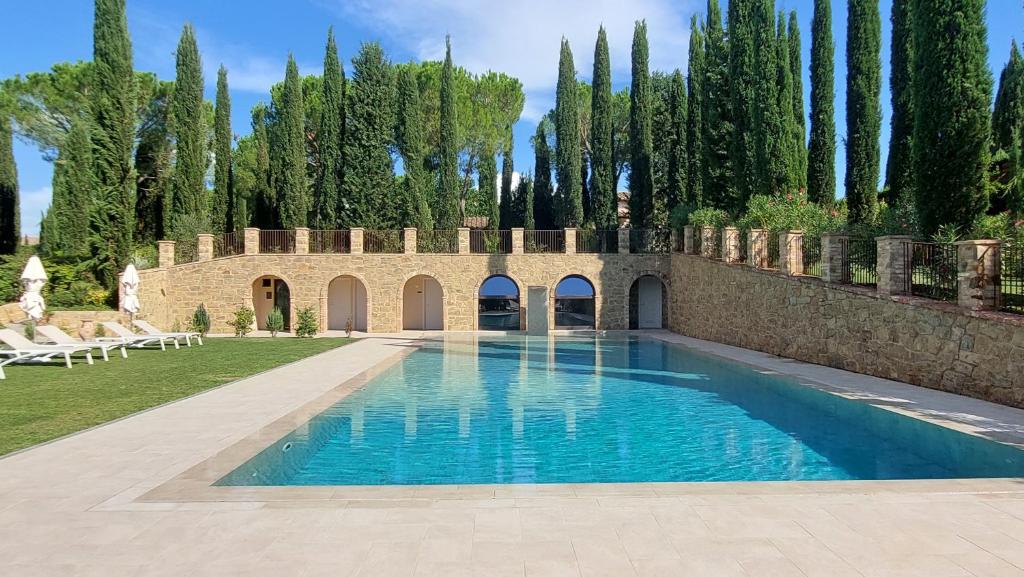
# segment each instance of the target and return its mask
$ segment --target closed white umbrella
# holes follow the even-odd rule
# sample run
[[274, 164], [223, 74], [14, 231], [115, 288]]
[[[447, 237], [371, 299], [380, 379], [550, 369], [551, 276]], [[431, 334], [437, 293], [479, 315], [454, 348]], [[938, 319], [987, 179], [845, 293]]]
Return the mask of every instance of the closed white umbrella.
[[128, 264], [121, 278], [121, 284], [123, 288], [124, 294], [122, 305], [123, 310], [131, 315], [137, 314], [141, 307], [138, 295], [140, 280], [139, 275], [134, 264]]
[[46, 307], [41, 291], [48, 279], [47, 275], [39, 258], [33, 255], [29, 260], [20, 278], [24, 291], [19, 301], [19, 307], [26, 313], [30, 320], [37, 321], [42, 319]]

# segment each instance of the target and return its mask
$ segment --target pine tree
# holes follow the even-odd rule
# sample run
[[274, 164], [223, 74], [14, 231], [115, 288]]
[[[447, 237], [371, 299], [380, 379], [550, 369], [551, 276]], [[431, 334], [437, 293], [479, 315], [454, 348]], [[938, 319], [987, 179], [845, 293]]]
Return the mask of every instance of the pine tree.
[[791, 112], [793, 103], [793, 81], [791, 65], [789, 59], [790, 55], [789, 40], [786, 29], [785, 14], [780, 12], [777, 21], [777, 33], [776, 37], [777, 59], [778, 112], [781, 131], [781, 148], [780, 152], [782, 165], [780, 192], [785, 193], [795, 192], [799, 189], [800, 171], [798, 158], [800, 154], [798, 143], [800, 139], [796, 118]]
[[703, 200], [703, 161], [702, 146], [704, 129], [702, 120], [703, 102], [704, 48], [704, 37], [698, 23], [697, 16], [692, 16], [691, 21], [691, 32], [689, 50], [688, 79], [688, 111], [687, 120], [688, 170], [687, 203], [694, 207], [701, 207]]
[[1011, 44], [1011, 48], [1009, 58], [1000, 75], [992, 116], [992, 148], [993, 152], [999, 151], [1010, 152], [1014, 150], [1015, 138], [1021, 126], [1022, 117], [1024, 117], [1024, 62], [1015, 40]]
[[785, 153], [790, 136], [785, 132], [780, 106], [779, 71], [777, 39], [773, 0], [757, 0], [753, 15], [755, 33], [756, 63], [755, 86], [757, 101], [754, 106], [754, 123], [753, 127], [755, 150], [755, 193], [764, 195], [782, 193], [786, 172]]
[[832, 34], [831, 0], [815, 0], [812, 27], [811, 70], [811, 95], [810, 138], [808, 148], [808, 170], [807, 183], [809, 199], [816, 202], [831, 203], [835, 200], [836, 177], [835, 172], [836, 140], [834, 109], [835, 92], [834, 87], [834, 46]]
[[630, 224], [632, 228], [642, 229], [653, 225], [654, 215], [654, 197], [652, 163], [653, 149], [652, 116], [652, 94], [648, 60], [647, 28], [645, 21], [638, 21], [635, 26], [632, 51], [632, 78], [630, 94], [630, 144], [631, 148], [629, 184], [630, 194]]
[[455, 229], [461, 226], [459, 195], [458, 153], [457, 130], [458, 123], [456, 103], [456, 90], [451, 53], [450, 38], [446, 38], [446, 55], [442, 71], [440, 98], [439, 171], [438, 188], [435, 201], [437, 211], [435, 221], [438, 229]]
[[990, 132], [989, 104], [992, 94], [992, 77], [987, 65], [987, 34], [984, 16], [985, 1], [981, 0], [914, 0], [912, 7], [914, 35], [914, 113], [913, 156], [918, 210], [923, 231], [927, 234], [935, 233], [940, 225], [950, 224], [965, 232], [987, 208]]
[[616, 205], [616, 191], [612, 115], [612, 91], [609, 50], [606, 32], [602, 25], [599, 29], [594, 58], [591, 121], [591, 171], [590, 190], [593, 201], [593, 220], [597, 230], [608, 230], [617, 228]]
[[845, 190], [849, 209], [849, 219], [851, 223], [872, 222], [877, 212], [877, 190], [880, 156], [879, 142], [881, 119], [880, 93], [881, 89], [881, 39], [878, 0], [850, 0], [848, 7], [846, 116], [847, 121]]
[[676, 205], [684, 202], [687, 197], [688, 166], [687, 117], [688, 105], [685, 84], [681, 73], [677, 68], [671, 78], [671, 96], [670, 100], [671, 112], [671, 131], [673, 136], [669, 153], [667, 211], [670, 215]]
[[218, 72], [214, 127], [215, 139], [215, 168], [213, 202], [211, 208], [211, 222], [213, 231], [219, 233], [231, 231], [236, 228], [234, 223], [235, 201], [233, 190], [232, 158], [231, 108], [226, 69], [222, 64]]
[[91, 99], [91, 114], [95, 129], [92, 134], [99, 196], [112, 203], [103, 210], [96, 210], [93, 215], [104, 235], [94, 247], [93, 253], [103, 284], [109, 289], [116, 288], [117, 274], [128, 262], [132, 249], [132, 234], [134, 223], [134, 179], [132, 161], [135, 133], [136, 105], [136, 84], [124, 0], [96, 0], [95, 6], [92, 84], [95, 89]]
[[555, 112], [557, 191], [559, 226], [574, 227], [582, 223], [583, 217], [581, 171], [582, 155], [579, 129], [580, 123], [578, 88], [572, 54], [568, 41], [562, 38]]
[[267, 117], [268, 111], [265, 104], [259, 103], [252, 109], [252, 126], [255, 150], [255, 187], [253, 192], [252, 225], [264, 229], [274, 229], [280, 226], [277, 196], [271, 184], [271, 167], [269, 138], [267, 128]]
[[340, 224], [338, 212], [343, 169], [342, 152], [344, 117], [344, 77], [332, 27], [328, 31], [327, 45], [325, 51], [323, 80], [321, 97], [322, 117], [316, 136], [320, 159], [313, 196], [313, 226], [320, 229], [334, 229]]
[[14, 254], [20, 241], [20, 216], [19, 185], [16, 165], [13, 153], [13, 136], [10, 121], [7, 116], [3, 114], [0, 118], [0, 254]]
[[280, 150], [272, 150], [271, 155], [279, 154], [281, 171], [275, 183], [278, 189], [280, 207], [279, 212], [282, 227], [289, 229], [307, 226], [310, 205], [306, 182], [305, 111], [302, 88], [302, 81], [293, 55], [289, 54], [280, 108], [277, 112], [281, 135]]
[[789, 13], [788, 31], [789, 59], [793, 84], [793, 113], [796, 131], [795, 136], [795, 170], [797, 174], [797, 186], [802, 189], [806, 189], [807, 183], [807, 133], [804, 108], [803, 85], [802, 50], [801, 36], [796, 11], [794, 10]]
[[885, 183], [885, 188], [888, 192], [887, 201], [891, 204], [897, 200], [913, 193], [914, 183], [912, 153], [912, 140], [914, 125], [913, 92], [912, 88], [914, 51], [913, 46], [913, 24], [910, 2], [894, 2], [892, 8], [891, 20], [892, 26], [890, 88], [892, 105], [891, 128]]
[[733, 172], [733, 163], [730, 152], [732, 144], [733, 124], [729, 73], [728, 68], [728, 47], [722, 26], [720, 6], [718, 0], [708, 0], [707, 21], [705, 25], [705, 73], [703, 79], [703, 106], [702, 117], [704, 129], [702, 135], [703, 195], [704, 205], [738, 212], [742, 207], [742, 201], [737, 197]]
[[533, 214], [535, 221], [535, 225], [538, 230], [547, 230], [555, 227], [554, 194], [551, 177], [552, 170], [551, 161], [551, 151], [548, 139], [548, 129], [544, 120], [538, 126], [533, 139], [533, 144], [535, 152], [534, 185], [534, 195]]
[[[177, 51], [177, 72], [174, 96], [172, 102], [172, 121], [176, 145], [176, 164], [173, 177], [172, 225], [176, 230], [183, 226], [181, 219], [195, 219], [201, 229], [207, 228], [208, 218], [205, 178], [208, 160], [206, 148], [206, 128], [203, 116], [204, 111], [203, 92], [204, 84], [200, 57], [192, 26], [186, 23], [181, 36]], [[182, 234], [192, 231], [181, 230]]]
[[71, 127], [54, 165], [50, 227], [47, 232], [47, 247], [50, 252], [57, 252], [64, 256], [75, 257], [86, 257], [89, 253], [89, 220], [81, 217], [89, 208], [95, 187], [93, 150], [89, 129], [89, 121], [85, 118], [78, 118], [72, 121]]
[[399, 203], [393, 198], [394, 170], [390, 153], [395, 125], [396, 91], [392, 66], [387, 60], [380, 45], [375, 42], [363, 44], [353, 63], [353, 76], [347, 87], [347, 104], [344, 153], [345, 165], [343, 196], [352, 208], [352, 226], [363, 226], [369, 228], [393, 228], [399, 225]]
[[423, 230], [432, 230], [433, 222], [429, 198], [430, 175], [425, 166], [426, 154], [425, 129], [422, 118], [422, 106], [415, 71], [412, 67], [407, 66], [400, 69], [398, 76], [398, 110], [399, 118], [397, 135], [398, 147], [402, 156], [405, 176], [403, 182], [407, 206], [413, 212], [406, 216], [404, 224]]
[[773, 84], [775, 72], [775, 56], [773, 50], [765, 51], [758, 43], [758, 26], [764, 24], [757, 21], [756, 14], [762, 0], [729, 0], [728, 5], [728, 36], [730, 95], [734, 128], [730, 150], [734, 168], [734, 185], [741, 207], [755, 193], [765, 193], [765, 177], [763, 163], [765, 151], [761, 150], [774, 135], [775, 129], [765, 126], [764, 109], [766, 101], [773, 103], [775, 92], [766, 93], [762, 91], [770, 88], [766, 77], [770, 74]]
[[508, 229], [514, 226], [518, 226], [514, 215], [513, 206], [515, 199], [515, 192], [512, 187], [514, 169], [513, 146], [513, 138], [510, 126], [506, 148], [502, 154], [502, 163], [499, 220], [489, 227], [497, 230], [499, 226]]

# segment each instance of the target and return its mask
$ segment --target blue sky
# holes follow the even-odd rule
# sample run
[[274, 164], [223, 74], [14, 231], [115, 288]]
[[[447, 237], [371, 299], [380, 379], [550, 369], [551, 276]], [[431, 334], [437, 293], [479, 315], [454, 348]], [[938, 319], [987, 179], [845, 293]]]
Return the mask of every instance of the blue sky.
[[[620, 89], [629, 85], [629, 52], [634, 19], [648, 19], [652, 69], [686, 69], [690, 14], [704, 13], [704, 0], [567, 0], [552, 2], [545, 0], [249, 0], [245, 2], [211, 2], [207, 0], [127, 0], [136, 68], [155, 72], [165, 79], [174, 79], [174, 52], [181, 27], [187, 20], [195, 26], [204, 61], [208, 97], [212, 100], [217, 66], [226, 64], [232, 89], [233, 129], [241, 135], [249, 132], [249, 108], [260, 100], [266, 100], [269, 86], [283, 77], [288, 51], [293, 52], [304, 74], [320, 72], [327, 27], [334, 25], [347, 74], [360, 41], [380, 40], [392, 61], [441, 58], [445, 32], [452, 33], [454, 60], [473, 71], [498, 70], [521, 78], [528, 96], [522, 120], [515, 129], [517, 168], [532, 171], [533, 159], [529, 141], [539, 117], [552, 106], [560, 36], [570, 39], [581, 78], [589, 79], [597, 27], [602, 23], [608, 28], [615, 88]], [[50, 0], [41, 2], [12, 2], [5, 7], [6, 33], [0, 36], [0, 77], [48, 69], [53, 63], [91, 58], [92, 1], [84, 0]], [[52, 169], [32, 146], [15, 143], [22, 195], [23, 228], [28, 235], [38, 231], [39, 216], [49, 202]], [[989, 0], [988, 5], [990, 60], [995, 78], [1007, 59], [1011, 38], [1024, 36], [1024, 8], [1018, 0]], [[837, 77], [838, 182], [842, 195], [843, 167], [846, 0], [833, 0]], [[809, 99], [808, 73], [812, 0], [778, 0], [779, 9], [797, 9], [803, 38], [805, 102]], [[888, 52], [890, 0], [882, 0], [884, 74], [882, 159], [884, 163], [888, 140]]]

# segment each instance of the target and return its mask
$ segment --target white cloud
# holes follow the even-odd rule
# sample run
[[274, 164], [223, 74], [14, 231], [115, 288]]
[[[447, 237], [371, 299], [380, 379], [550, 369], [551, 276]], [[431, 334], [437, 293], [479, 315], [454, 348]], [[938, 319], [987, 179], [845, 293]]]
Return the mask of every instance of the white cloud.
[[42, 215], [50, 204], [52, 196], [52, 187], [45, 186], [38, 189], [27, 191], [21, 191], [20, 198], [21, 220], [21, 229], [23, 235], [37, 236], [39, 232]]
[[603, 24], [608, 34], [613, 73], [618, 78], [628, 78], [633, 29], [635, 20], [647, 19], [651, 69], [685, 70], [689, 37], [689, 16], [703, 4], [696, 0], [571, 0], [561, 1], [539, 0], [502, 1], [458, 0], [317, 0], [409, 52], [419, 59], [443, 59], [445, 32], [452, 34], [454, 62], [474, 72], [494, 70], [515, 76], [523, 82], [527, 97], [523, 118], [535, 121], [548, 110], [553, 102], [552, 90], [556, 83], [561, 37], [568, 38], [573, 49], [575, 65], [581, 78], [591, 77], [594, 46], [598, 27]]

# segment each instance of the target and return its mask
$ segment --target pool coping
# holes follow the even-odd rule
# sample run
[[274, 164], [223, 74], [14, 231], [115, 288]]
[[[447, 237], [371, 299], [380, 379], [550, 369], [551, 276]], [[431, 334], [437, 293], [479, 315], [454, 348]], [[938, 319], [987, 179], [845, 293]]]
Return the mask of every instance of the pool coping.
[[[267, 506], [308, 506], [435, 507], [465, 502], [503, 504], [538, 498], [592, 499], [602, 497], [643, 497], [732, 494], [755, 495], [831, 494], [867, 493], [882, 494], [1024, 493], [1024, 479], [1009, 478], [842, 481], [784, 481], [528, 484], [321, 486], [216, 486], [216, 482], [332, 405], [365, 386], [367, 382], [428, 341], [495, 336], [495, 332], [481, 332], [400, 334], [411, 344], [375, 364], [174, 477], [135, 498], [136, 503], [261, 503]], [[1024, 410], [889, 380], [873, 377], [660, 331], [601, 331], [606, 336], [643, 336], [734, 362], [765, 374], [775, 374], [792, 379], [796, 383], [961, 432], [1024, 448]], [[394, 337], [380, 334], [366, 339]], [[579, 330], [558, 335], [579, 335]]]

